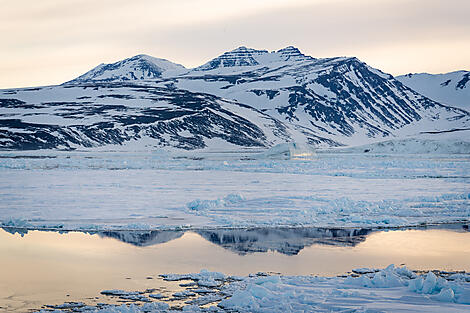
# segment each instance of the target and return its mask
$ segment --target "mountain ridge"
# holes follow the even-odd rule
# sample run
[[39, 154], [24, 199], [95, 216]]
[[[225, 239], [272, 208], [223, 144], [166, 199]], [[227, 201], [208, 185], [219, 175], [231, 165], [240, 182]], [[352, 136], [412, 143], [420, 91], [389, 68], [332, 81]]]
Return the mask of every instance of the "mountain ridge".
[[149, 147], [168, 147], [191, 150], [207, 148], [215, 143], [243, 147], [271, 147], [277, 144], [294, 141], [319, 146], [350, 146], [428, 133], [437, 133], [470, 128], [470, 113], [465, 110], [444, 105], [427, 97], [412, 89], [390, 75], [368, 65], [355, 57], [339, 57], [318, 59], [305, 55], [292, 45], [272, 52], [242, 46], [222, 54], [199, 67], [188, 69], [167, 60], [139, 55], [113, 63], [99, 66], [73, 80], [60, 85], [29, 89], [9, 89], [0, 92], [0, 149], [64, 148], [95, 147], [112, 144], [124, 145], [130, 142], [144, 142]]

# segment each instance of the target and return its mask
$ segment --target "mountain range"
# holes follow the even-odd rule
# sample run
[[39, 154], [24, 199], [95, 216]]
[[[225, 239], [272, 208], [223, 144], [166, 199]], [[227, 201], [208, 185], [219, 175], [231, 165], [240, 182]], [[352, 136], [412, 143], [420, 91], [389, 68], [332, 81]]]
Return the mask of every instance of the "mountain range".
[[48, 149], [78, 149], [104, 147], [130, 149], [219, 149], [266, 148], [289, 142], [305, 143], [318, 147], [352, 146], [387, 140], [414, 137], [427, 134], [465, 133], [470, 127], [470, 117], [468, 99], [469, 73], [464, 71], [442, 75], [414, 74], [394, 77], [370, 66], [354, 57], [316, 58], [305, 55], [296, 48], [291, 46], [275, 51], [259, 50], [241, 47], [225, 53], [196, 68], [189, 69], [170, 61], [143, 55], [139, 55], [111, 64], [102, 64], [75, 79], [58, 86], [10, 89], [0, 90], [0, 150]]

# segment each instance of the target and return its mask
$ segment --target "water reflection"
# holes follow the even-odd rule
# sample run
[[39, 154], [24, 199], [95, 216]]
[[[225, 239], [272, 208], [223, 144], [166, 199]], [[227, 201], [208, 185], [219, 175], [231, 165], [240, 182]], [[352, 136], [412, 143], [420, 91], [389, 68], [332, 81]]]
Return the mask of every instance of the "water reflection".
[[[254, 228], [252, 229], [230, 229], [208, 230], [196, 230], [192, 231], [208, 241], [236, 253], [240, 255], [245, 255], [250, 253], [274, 251], [287, 255], [296, 255], [303, 249], [314, 244], [321, 244], [335, 246], [354, 246], [361, 242], [365, 241], [368, 234], [373, 231], [369, 229], [336, 229], [314, 228]], [[180, 238], [185, 232], [183, 231], [107, 231], [97, 233], [102, 237], [109, 237], [137, 246], [150, 246], [168, 242], [174, 239]]]
[[287, 255], [296, 255], [303, 249], [314, 244], [322, 244], [336, 246], [354, 246], [361, 242], [365, 241], [366, 237], [371, 231], [370, 229], [335, 229], [313, 228], [266, 228], [264, 229], [224, 230], [209, 230], [197, 231], [197, 233], [207, 240], [241, 255], [249, 253], [275, 251]]
[[[187, 232], [196, 233], [206, 240], [242, 256], [251, 253], [263, 253], [274, 251], [286, 255], [296, 255], [306, 247], [316, 244], [341, 247], [354, 247], [365, 240], [372, 233], [378, 231], [377, 229], [359, 228], [342, 229], [338, 228], [294, 228], [262, 228], [198, 230], [157, 230], [139, 231], [129, 230], [123, 231], [119, 230], [95, 232], [85, 232], [89, 234], [96, 234], [103, 238], [112, 238], [139, 247], [147, 247], [166, 243], [181, 237]], [[421, 230], [434, 229], [443, 229], [457, 231], [469, 231], [469, 224], [451, 224], [412, 228]], [[19, 233], [22, 237], [28, 233], [28, 229], [15, 227], [2, 227], [7, 232], [13, 234]], [[66, 230], [58, 233], [67, 233]]]
[[180, 238], [186, 232], [182, 231], [173, 231], [167, 230], [169, 231], [106, 231], [96, 233], [102, 237], [108, 237], [116, 239], [123, 242], [142, 247], [156, 245], [168, 242], [172, 240]]
[[[367, 235], [374, 231], [370, 229], [344, 229], [322, 228], [249, 228], [247, 229], [226, 229], [204, 230], [174, 230], [122, 231], [118, 230], [114, 231], [86, 232], [88, 234], [96, 234], [103, 238], [112, 238], [139, 247], [144, 247], [162, 244], [179, 238], [188, 232], [195, 233], [208, 241], [240, 255], [244, 255], [257, 252], [264, 252], [275, 251], [285, 255], [296, 255], [303, 249], [314, 244], [320, 244], [334, 246], [353, 247], [366, 240]], [[22, 237], [28, 233], [29, 229], [14, 227], [2, 227], [7, 232], [13, 234], [19, 233]], [[60, 233], [67, 233], [67, 231], [57, 232]]]

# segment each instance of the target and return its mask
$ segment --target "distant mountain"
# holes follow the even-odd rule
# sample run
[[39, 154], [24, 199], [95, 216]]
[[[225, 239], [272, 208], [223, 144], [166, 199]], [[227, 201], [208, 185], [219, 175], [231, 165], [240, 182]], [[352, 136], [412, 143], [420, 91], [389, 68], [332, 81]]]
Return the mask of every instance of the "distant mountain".
[[69, 82], [70, 83], [77, 83], [95, 81], [125, 81], [148, 80], [162, 77], [162, 73], [169, 72], [172, 74], [180, 73], [185, 70], [184, 66], [174, 63], [164, 59], [157, 58], [142, 54], [117, 62], [109, 64], [101, 64], [88, 72]]
[[470, 110], [470, 71], [457, 71], [444, 74], [431, 74], [425, 73], [413, 74], [409, 74], [396, 77], [400, 82], [427, 97], [441, 103], [467, 110]]
[[470, 128], [470, 113], [464, 110], [443, 105], [415, 91], [390, 75], [373, 68], [353, 57], [317, 59], [303, 54], [294, 46], [271, 52], [243, 47], [227, 52], [194, 69], [187, 69], [169, 61], [141, 55], [108, 65], [101, 65], [76, 79], [59, 86], [0, 90], [0, 148], [7, 149], [92, 148], [111, 144], [142, 148], [164, 147], [189, 150], [215, 147], [221, 149], [240, 147], [252, 147], [265, 148], [291, 141], [318, 146], [332, 146], [355, 145], [419, 135], [423, 133], [433, 134], [451, 131], [455, 133]]

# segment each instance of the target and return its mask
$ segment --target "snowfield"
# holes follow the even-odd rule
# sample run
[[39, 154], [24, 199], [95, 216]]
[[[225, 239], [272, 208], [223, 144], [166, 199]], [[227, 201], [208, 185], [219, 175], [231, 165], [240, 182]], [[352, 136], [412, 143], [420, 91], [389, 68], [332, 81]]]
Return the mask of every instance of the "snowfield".
[[464, 221], [470, 220], [470, 159], [467, 154], [455, 155], [384, 154], [370, 153], [320, 152], [303, 159], [291, 159], [266, 157], [264, 152], [249, 152], [184, 154], [144, 152], [127, 153], [113, 152], [2, 152], [0, 160], [0, 196], [2, 200], [0, 223], [7, 226], [77, 230], [212, 228], [267, 226], [362, 227], [392, 227]]
[[[389, 312], [462, 312], [470, 310], [470, 275], [458, 273], [429, 272], [418, 274], [405, 267], [397, 267], [391, 265], [384, 269], [361, 269], [353, 270], [354, 274], [345, 277], [283, 276], [260, 273], [244, 277], [227, 276], [222, 273], [205, 271], [199, 273], [162, 275], [165, 280], [191, 282], [183, 284], [187, 290], [173, 294], [169, 301], [184, 300], [183, 312]], [[75, 308], [75, 312], [181, 312], [174, 309], [166, 302], [152, 302], [151, 299], [163, 299], [162, 294], [157, 295], [119, 290], [104, 290], [102, 294], [117, 296], [123, 299], [133, 299], [146, 304], [103, 305], [96, 307], [86, 306], [82, 303], [67, 303], [54, 307], [56, 312], [63, 312], [59, 309]], [[39, 312], [51, 312], [45, 310]]]

